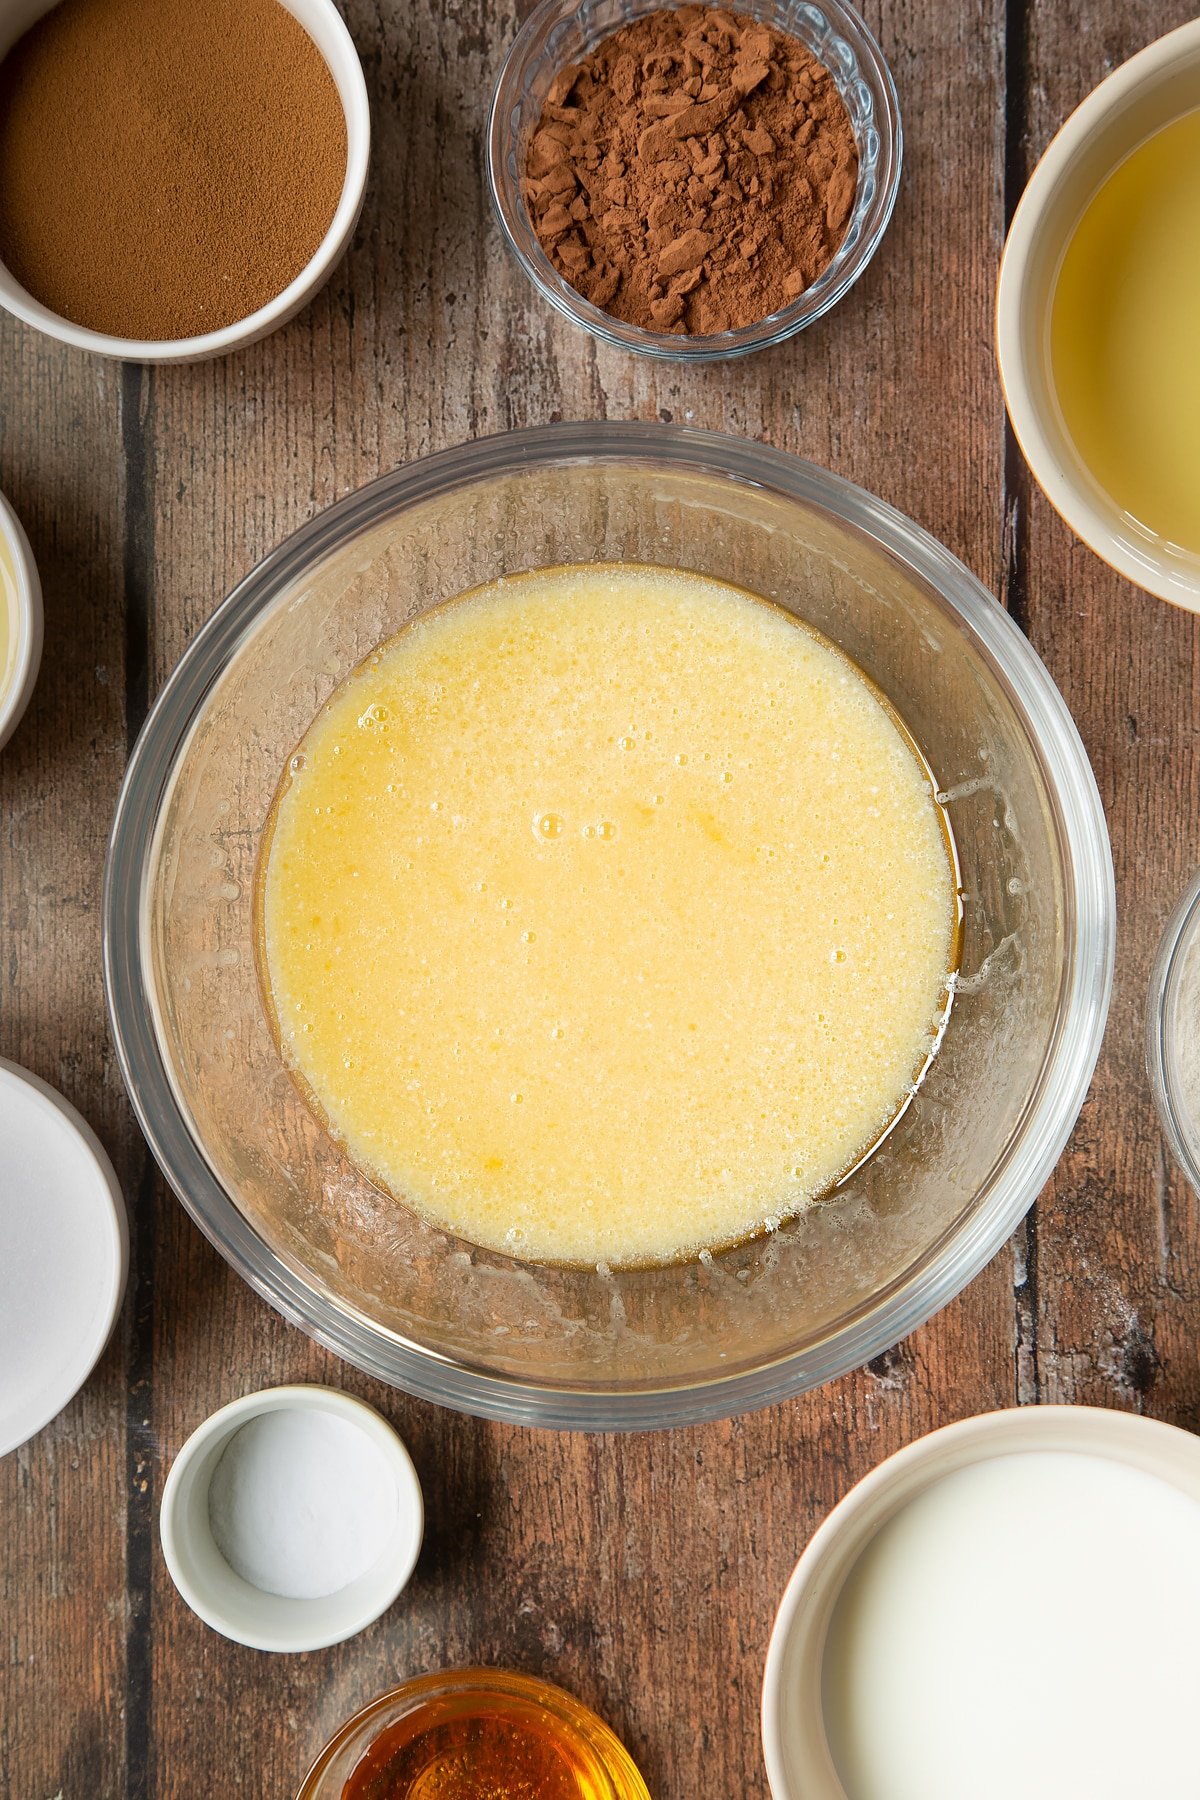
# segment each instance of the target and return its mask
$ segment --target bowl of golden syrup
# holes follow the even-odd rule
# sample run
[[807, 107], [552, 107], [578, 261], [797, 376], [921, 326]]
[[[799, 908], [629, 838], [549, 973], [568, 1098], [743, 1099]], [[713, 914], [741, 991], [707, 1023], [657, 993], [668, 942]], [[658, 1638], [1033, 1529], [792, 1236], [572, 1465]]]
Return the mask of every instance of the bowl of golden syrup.
[[1109, 564], [1143, 589], [1191, 611], [1200, 610], [1200, 331], [1196, 329], [1200, 268], [1200, 19], [1152, 43], [1105, 79], [1066, 122], [1038, 165], [1015, 214], [1001, 269], [996, 307], [999, 368], [1014, 430], [1038, 484], [1071, 529]]
[[296, 1800], [649, 1800], [648, 1789], [620, 1740], [598, 1716], [554, 1684], [510, 1671], [472, 1668], [413, 1678], [381, 1696], [350, 1719], [320, 1753], [301, 1786]]

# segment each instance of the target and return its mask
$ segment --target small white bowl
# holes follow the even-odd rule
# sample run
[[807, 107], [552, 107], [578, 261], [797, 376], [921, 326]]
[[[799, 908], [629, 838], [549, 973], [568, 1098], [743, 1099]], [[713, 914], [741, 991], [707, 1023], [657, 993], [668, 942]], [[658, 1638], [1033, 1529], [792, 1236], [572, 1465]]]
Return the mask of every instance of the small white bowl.
[[[184, 1443], [165, 1482], [160, 1512], [160, 1535], [164, 1558], [175, 1585], [190, 1608], [215, 1631], [249, 1647], [272, 1652], [302, 1652], [322, 1648], [350, 1638], [384, 1614], [405, 1587], [417, 1562], [423, 1535], [423, 1501], [418, 1477], [404, 1444], [390, 1425], [369, 1405], [333, 1388], [299, 1384], [263, 1390], [232, 1402], [211, 1415]], [[395, 1480], [397, 1503], [395, 1533], [370, 1569], [339, 1591], [315, 1598], [291, 1598], [261, 1590], [235, 1572], [214, 1541], [209, 1512], [210, 1484], [231, 1438], [251, 1420], [285, 1409], [310, 1409], [331, 1414], [364, 1432]]]
[[[0, 304], [24, 322], [65, 343], [102, 356], [143, 363], [189, 363], [220, 356], [255, 343], [294, 317], [324, 284], [349, 246], [364, 201], [370, 150], [370, 114], [364, 74], [352, 38], [332, 0], [280, 0], [305, 29], [327, 63], [342, 102], [347, 129], [347, 165], [341, 196], [329, 229], [309, 263], [284, 290], [264, 306], [228, 327], [188, 338], [156, 340], [125, 339], [79, 326], [50, 310], [28, 293], [0, 261]], [[0, 0], [0, 58], [6, 55], [17, 41], [58, 0]]]
[[1049, 321], [1061, 259], [1087, 204], [1111, 172], [1144, 140], [1200, 104], [1200, 22], [1199, 18], [1157, 40], [1107, 77], [1068, 119], [1041, 159], [1015, 213], [1002, 261], [997, 294], [997, 347], [1000, 372], [1012, 425], [1034, 477], [1067, 525], [1113, 568], [1150, 593], [1188, 610], [1200, 610], [1200, 558], [1143, 535], [1089, 472], [1070, 439], [1055, 396], [1050, 364]]
[[[1081, 1406], [1023, 1406], [967, 1419], [924, 1436], [881, 1463], [836, 1506], [811, 1538], [786, 1588], [770, 1639], [762, 1695], [762, 1738], [772, 1800], [848, 1800], [827, 1741], [822, 1689], [827, 1638], [839, 1596], [856, 1563], [880, 1530], [923, 1491], [957, 1471], [988, 1459], [1033, 1451], [1057, 1451], [1095, 1456], [1152, 1475], [1200, 1503], [1200, 1440], [1183, 1430], [1139, 1415]], [[1138, 1531], [1138, 1520], [1130, 1518], [1130, 1533]]]
[[4, 622], [0, 634], [0, 748], [14, 731], [29, 702], [39, 670], [43, 644], [43, 609], [41, 585], [29, 542], [17, 516], [0, 493], [0, 618]]

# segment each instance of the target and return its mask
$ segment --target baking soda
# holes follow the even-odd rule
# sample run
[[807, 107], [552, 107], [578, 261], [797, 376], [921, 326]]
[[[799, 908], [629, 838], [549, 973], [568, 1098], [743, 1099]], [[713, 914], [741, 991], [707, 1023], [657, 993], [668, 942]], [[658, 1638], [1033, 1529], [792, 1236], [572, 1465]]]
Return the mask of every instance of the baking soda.
[[366, 1573], [379, 1558], [396, 1527], [398, 1503], [393, 1477], [368, 1435], [341, 1417], [311, 1409], [285, 1408], [253, 1418], [231, 1438], [214, 1472], [209, 1491], [209, 1521], [216, 1546], [236, 1573], [261, 1591], [295, 1599], [315, 1599], [338, 1592]]

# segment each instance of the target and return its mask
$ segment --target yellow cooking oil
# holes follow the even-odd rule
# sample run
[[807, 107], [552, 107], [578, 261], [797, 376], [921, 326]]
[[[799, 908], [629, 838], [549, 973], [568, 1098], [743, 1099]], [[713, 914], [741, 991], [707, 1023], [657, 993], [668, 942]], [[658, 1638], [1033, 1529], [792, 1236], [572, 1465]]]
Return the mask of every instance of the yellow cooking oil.
[[948, 833], [928, 769], [883, 697], [832, 644], [749, 592], [684, 571], [595, 564], [511, 576], [425, 615], [380, 649], [335, 692], [290, 759], [266, 839], [259, 899], [264, 978], [283, 1055], [323, 1121], [378, 1184], [462, 1238], [527, 1260], [574, 1265], [661, 1264], [755, 1235], [826, 1192], [888, 1128], [928, 1058], [947, 1007], [958, 915]]
[[1200, 556], [1200, 112], [1197, 108], [1158, 131], [1136, 148], [1106, 180], [1087, 206], [1065, 251], [1052, 306], [1051, 355], [1053, 378], [1064, 421], [1080, 457], [1100, 486], [1145, 534]]

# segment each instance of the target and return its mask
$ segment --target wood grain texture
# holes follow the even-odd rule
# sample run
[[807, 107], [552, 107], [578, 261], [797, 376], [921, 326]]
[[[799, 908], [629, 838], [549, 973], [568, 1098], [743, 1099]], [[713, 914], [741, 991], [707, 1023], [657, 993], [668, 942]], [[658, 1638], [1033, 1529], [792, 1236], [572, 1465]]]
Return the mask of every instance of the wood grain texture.
[[[130, 1121], [104, 1025], [99, 946], [100, 883], [107, 825], [126, 758], [124, 499], [120, 439], [121, 371], [99, 368], [13, 329], [3, 341], [0, 483], [27, 527], [45, 586], [46, 636], [41, 677], [25, 721], [0, 758], [0, 1054], [23, 1063], [57, 1086], [90, 1117], [127, 1187], [134, 1182], [142, 1148]], [[129, 1332], [127, 1316], [80, 1400], [28, 1445], [0, 1462], [0, 1790], [17, 1797], [123, 1790], [128, 1606], [125, 1587], [126, 1417]]]
[[[1196, 619], [1139, 592], [1077, 543], [1020, 467], [1012, 495], [1018, 513], [1019, 616], [1068, 700], [1096, 771], [1113, 841], [1118, 893], [1118, 940], [1115, 990], [1101, 1063], [1073, 1140], [1037, 1210], [1032, 1238], [1033, 1398], [1125, 1406], [1195, 1429], [1200, 1423], [1200, 1381], [1194, 1324], [1200, 1257], [1195, 1201], [1165, 1155], [1145, 1075], [1144, 1014], [1149, 968], [1165, 918], [1200, 858], [1200, 785], [1196, 703], [1200, 640]], [[1097, 82], [1151, 38], [1185, 21], [1193, 10], [1176, 0], [1154, 7], [1153, 16], [1067, 1], [1033, 10], [1025, 38], [1020, 174], [1035, 160], [1060, 123]]]
[[[502, 1661], [561, 1681], [609, 1717], [643, 1766], [655, 1800], [767, 1800], [758, 1735], [758, 1688], [773, 1611], [798, 1553], [829, 1506], [884, 1455], [936, 1424], [1018, 1400], [1067, 1399], [1136, 1407], [1196, 1425], [1200, 1386], [1188, 1317], [1200, 1280], [1194, 1208], [1164, 1159], [1142, 1067], [1141, 1020], [1148, 963], [1160, 922], [1199, 854], [1195, 625], [1113, 577], [1047, 512], [1007, 449], [991, 345], [992, 296], [1007, 207], [1053, 127], [1113, 63], [1185, 15], [1177, 0], [1128, 9], [1078, 0], [985, 0], [969, 9], [929, 0], [867, 6], [900, 86], [907, 160], [897, 215], [870, 271], [830, 318], [790, 346], [706, 371], [659, 368], [598, 346], [535, 302], [489, 220], [480, 172], [486, 95], [518, 19], [505, 0], [351, 0], [347, 14], [368, 75], [377, 137], [369, 200], [350, 256], [307, 313], [260, 346], [219, 363], [153, 372], [98, 365], [0, 321], [0, 480], [30, 527], [48, 589], [48, 655], [32, 712], [0, 764], [0, 1048], [62, 1086], [105, 1136], [125, 1183], [135, 1230], [135, 1272], [119, 1335], [80, 1401], [0, 1470], [0, 1792], [19, 1800], [196, 1800], [214, 1793], [280, 1800], [337, 1723], [396, 1677], [452, 1663]], [[1123, 908], [1116, 1003], [1100, 1073], [1067, 1155], [1033, 1218], [956, 1303], [871, 1368], [789, 1405], [713, 1427], [626, 1439], [570, 1437], [463, 1420], [374, 1385], [289, 1329], [222, 1264], [151, 1171], [113, 1070], [99, 982], [98, 899], [105, 834], [131, 731], [192, 636], [230, 585], [312, 512], [395, 464], [472, 436], [553, 418], [671, 418], [762, 438], [846, 473], [914, 516], [1011, 602], [1080, 719], [1110, 814]], [[409, 1440], [428, 1498], [427, 1542], [412, 1588], [386, 1618], [350, 1644], [311, 1656], [273, 1659], [229, 1644], [202, 1627], [174, 1593], [156, 1545], [157, 1499], [178, 1445], [212, 1408], [252, 1388], [290, 1379], [332, 1381], [377, 1403]]]

